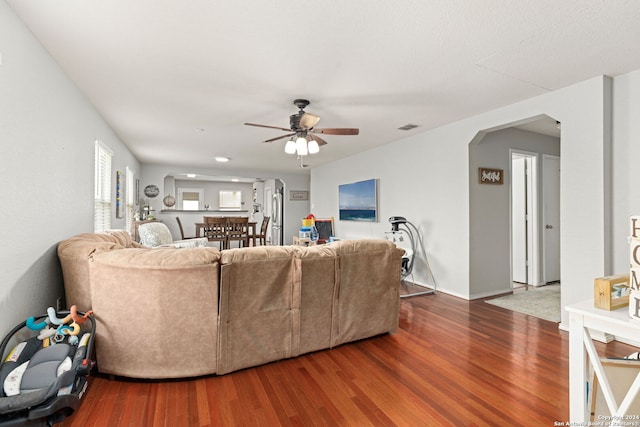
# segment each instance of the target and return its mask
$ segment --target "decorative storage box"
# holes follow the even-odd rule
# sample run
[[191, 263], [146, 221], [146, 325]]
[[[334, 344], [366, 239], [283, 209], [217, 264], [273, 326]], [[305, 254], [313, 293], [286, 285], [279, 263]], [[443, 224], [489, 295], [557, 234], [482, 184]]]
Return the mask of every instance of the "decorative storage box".
[[315, 246], [315, 245], [314, 241], [313, 243], [310, 238], [301, 238], [297, 236], [293, 236], [293, 245], [302, 246]]
[[629, 225], [630, 236], [629, 234], [630, 254], [630, 284], [629, 305], [628, 309], [631, 320], [640, 321], [640, 284], [638, 281], [640, 270], [640, 216], [631, 216]]
[[625, 275], [617, 275], [598, 278], [594, 279], [594, 307], [609, 310], [615, 310], [629, 305], [629, 274]]

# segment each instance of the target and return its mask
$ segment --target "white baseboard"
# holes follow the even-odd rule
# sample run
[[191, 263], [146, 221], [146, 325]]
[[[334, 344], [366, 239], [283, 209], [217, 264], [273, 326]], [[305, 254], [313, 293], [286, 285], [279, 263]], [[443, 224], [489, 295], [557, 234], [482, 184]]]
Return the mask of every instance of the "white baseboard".
[[[613, 335], [599, 331], [591, 329], [589, 331], [592, 339], [606, 344], [610, 342], [615, 340], [632, 346], [640, 347], [640, 343], [635, 342], [621, 338], [619, 338]], [[569, 332], [569, 328], [568, 324], [560, 323], [559, 325], [559, 329], [564, 331]]]
[[440, 292], [452, 296], [466, 300], [470, 301], [472, 300], [495, 296], [509, 294], [513, 291], [510, 287], [502, 290], [486, 292], [470, 295], [471, 296], [461, 294], [447, 290], [448, 289], [437, 288], [437, 292]]
[[468, 299], [472, 300], [489, 297], [500, 295], [508, 294], [512, 293], [513, 290], [510, 288], [506, 288], [501, 290], [491, 291], [475, 294], [470, 295]]
[[614, 337], [612, 338], [620, 342], [636, 347], [640, 347], [640, 343], [635, 341], [630, 340], [623, 338], [618, 337]]

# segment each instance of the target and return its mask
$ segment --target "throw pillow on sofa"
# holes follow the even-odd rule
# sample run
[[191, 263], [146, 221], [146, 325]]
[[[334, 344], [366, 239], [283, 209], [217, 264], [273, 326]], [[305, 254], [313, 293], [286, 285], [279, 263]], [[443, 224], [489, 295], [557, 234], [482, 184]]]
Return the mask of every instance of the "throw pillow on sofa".
[[173, 243], [173, 238], [167, 226], [161, 223], [147, 223], [140, 225], [138, 230], [141, 244], [148, 247], [154, 247]]
[[139, 227], [138, 231], [140, 238], [140, 243], [144, 246], [155, 248], [164, 247], [186, 248], [203, 247], [207, 246], [208, 241], [207, 237], [191, 239], [174, 241], [169, 229], [165, 224], [157, 222], [143, 224]]

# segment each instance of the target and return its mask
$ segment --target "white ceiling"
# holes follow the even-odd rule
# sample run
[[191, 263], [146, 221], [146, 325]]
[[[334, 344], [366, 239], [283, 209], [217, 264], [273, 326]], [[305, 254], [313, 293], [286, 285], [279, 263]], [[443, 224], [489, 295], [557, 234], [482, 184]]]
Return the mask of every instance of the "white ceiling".
[[[329, 144], [303, 161], [313, 167], [417, 133], [604, 74], [614, 76], [640, 68], [640, 0], [521, 0], [334, 0], [316, 1], [284, 0], [259, 1], [167, 0], [6, 0], [13, 9], [79, 87], [140, 161], [189, 166], [299, 172], [297, 159], [283, 152], [284, 140], [265, 145], [260, 141], [282, 135], [282, 131], [244, 126], [245, 121], [288, 128], [288, 116], [298, 111], [292, 99], [306, 98], [312, 101], [306, 110], [322, 117], [317, 127], [360, 127], [360, 136], [324, 136]], [[228, 156], [233, 160], [222, 166], [213, 161], [215, 156]], [[420, 126], [412, 131], [397, 130], [408, 122]]]

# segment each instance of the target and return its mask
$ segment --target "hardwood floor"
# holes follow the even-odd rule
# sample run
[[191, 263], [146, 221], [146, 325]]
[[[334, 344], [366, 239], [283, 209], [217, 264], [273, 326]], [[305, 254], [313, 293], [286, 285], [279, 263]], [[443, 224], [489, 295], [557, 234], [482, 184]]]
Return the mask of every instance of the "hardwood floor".
[[[397, 332], [286, 360], [225, 375], [178, 381], [146, 381], [126, 379], [111, 380], [101, 376], [92, 376], [89, 389], [78, 411], [65, 421], [62, 426], [314, 426], [517, 426], [553, 426], [555, 421], [568, 421], [568, 334], [558, 329], [557, 324], [500, 308], [478, 300], [470, 302], [440, 293], [436, 294], [402, 299], [400, 326]], [[606, 345], [597, 343], [601, 356], [623, 356], [637, 349], [614, 341]]]

